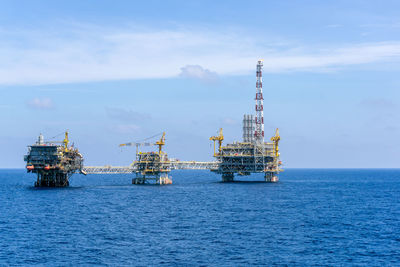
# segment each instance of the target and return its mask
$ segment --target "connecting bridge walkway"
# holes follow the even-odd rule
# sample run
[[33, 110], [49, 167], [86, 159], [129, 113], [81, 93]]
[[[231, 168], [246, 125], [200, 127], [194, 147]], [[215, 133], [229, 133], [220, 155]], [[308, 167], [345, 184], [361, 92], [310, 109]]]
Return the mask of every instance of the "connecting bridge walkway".
[[[136, 170], [136, 165], [135, 163], [130, 166], [112, 166], [108, 165], [104, 166], [87, 166], [83, 168], [83, 171], [88, 174], [125, 174], [134, 173]], [[218, 169], [220, 163], [216, 162], [210, 162], [188, 161], [171, 161], [171, 170], [213, 170]]]

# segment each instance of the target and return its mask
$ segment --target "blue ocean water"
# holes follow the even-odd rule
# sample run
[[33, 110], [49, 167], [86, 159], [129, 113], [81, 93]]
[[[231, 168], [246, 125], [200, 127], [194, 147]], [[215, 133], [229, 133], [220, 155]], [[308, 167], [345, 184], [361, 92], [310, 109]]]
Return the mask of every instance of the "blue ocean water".
[[[220, 177], [207, 171], [172, 171], [174, 185], [165, 186], [136, 186], [130, 184], [131, 175], [76, 175], [71, 178], [71, 187], [56, 189], [37, 189], [32, 187], [36, 177], [21, 170], [0, 170], [0, 265], [72, 265], [199, 266], [291, 265], [296, 266], [346, 265], [357, 266], [400, 265], [400, 170], [288, 169], [280, 175], [280, 182], [273, 184], [252, 182], [220, 183]], [[261, 177], [242, 177], [243, 182]]]

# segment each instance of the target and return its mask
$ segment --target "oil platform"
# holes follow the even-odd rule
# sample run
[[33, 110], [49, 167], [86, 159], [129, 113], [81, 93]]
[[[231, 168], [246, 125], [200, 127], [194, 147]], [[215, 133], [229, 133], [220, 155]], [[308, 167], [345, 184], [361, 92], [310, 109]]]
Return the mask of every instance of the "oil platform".
[[133, 168], [132, 171], [136, 173], [136, 177], [132, 179], [132, 184], [147, 184], [153, 182], [160, 185], [172, 184], [172, 180], [168, 175], [171, 170], [171, 162], [168, 158], [167, 153], [163, 152], [162, 148], [165, 144], [165, 132], [163, 132], [162, 136], [154, 145], [158, 146], [158, 152], [140, 152], [139, 149], [140, 146], [150, 146], [152, 143], [130, 143], [120, 144], [120, 147], [127, 146], [136, 146], [136, 160], [132, 164]]
[[64, 141], [51, 141], [45, 142], [42, 134], [39, 135], [37, 142], [33, 145], [29, 146], [27, 155], [23, 156], [26, 163], [26, 168], [28, 173], [31, 172], [37, 174], [37, 180], [35, 183], [35, 187], [65, 187], [69, 186], [69, 179], [72, 174], [79, 171], [83, 174], [86, 174], [83, 170], [83, 157], [75, 147], [69, 146], [68, 131], [66, 131]]
[[[162, 149], [165, 144], [165, 131], [162, 135], [161, 139], [154, 143], [127, 143], [119, 145], [122, 146], [136, 146], [136, 158], [130, 166], [87, 166], [82, 171], [93, 174], [115, 174], [119, 173], [132, 174], [136, 174], [136, 177], [132, 179], [132, 184], [142, 184], [153, 183], [161, 185], [173, 183], [169, 176], [170, 170], [185, 169], [197, 170], [206, 169], [216, 173], [221, 174], [223, 182], [233, 182], [235, 175], [243, 176], [247, 176], [253, 173], [263, 173], [265, 182], [278, 182], [278, 174], [282, 171], [279, 150], [279, 142], [280, 140], [279, 129], [276, 129], [274, 136], [270, 138], [270, 142], [265, 142], [264, 137], [264, 106], [263, 101], [262, 76], [263, 60], [258, 60], [256, 67], [256, 84], [255, 107], [255, 115], [244, 115], [243, 120], [243, 140], [240, 142], [234, 142], [230, 144], [222, 145], [224, 138], [222, 127], [218, 135], [210, 137], [210, 140], [214, 142], [214, 155], [215, 161], [209, 162], [187, 161], [181, 161], [174, 159], [169, 159], [167, 155]], [[151, 146], [153, 145], [158, 146], [158, 151], [152, 152], [139, 152], [140, 146]], [[51, 174], [42, 174], [40, 177], [45, 177], [40, 180], [38, 175], [38, 180], [37, 184], [47, 184]], [[82, 159], [75, 164], [70, 166], [71, 173], [81, 167]], [[32, 161], [31, 156], [25, 159], [30, 163], [26, 166], [33, 169], [30, 171], [37, 170], [32, 167], [37, 163]], [[68, 151], [66, 144], [62, 153], [65, 156]], [[42, 170], [47, 163], [41, 163], [38, 170]], [[36, 147], [41, 145], [31, 146], [31, 150]], [[39, 162], [43, 162], [42, 158]]]
[[[279, 145], [280, 137], [278, 128], [269, 143], [264, 141], [264, 127], [262, 77], [263, 60], [258, 60], [256, 68], [256, 80], [255, 115], [244, 115], [243, 122], [243, 141], [222, 146], [224, 138], [222, 127], [219, 132], [219, 135], [210, 137], [210, 140], [214, 142], [214, 156], [216, 160], [211, 162], [183, 161], [168, 159], [167, 154], [162, 151], [162, 146], [165, 145], [165, 132], [159, 141], [154, 144], [148, 143], [129, 143], [119, 145], [121, 146], [136, 146], [136, 160], [129, 166], [120, 166], [116, 167], [110, 166], [101, 166], [85, 167], [84, 170], [89, 173], [96, 174], [136, 173], [136, 178], [132, 179], [132, 184], [144, 184], [154, 180], [156, 184], [168, 184], [173, 183], [168, 175], [171, 170], [182, 169], [189, 169], [196, 170], [207, 169], [222, 175], [222, 182], [233, 182], [235, 175], [244, 176], [254, 173], [263, 173], [265, 182], [277, 182], [281, 164], [279, 150]], [[154, 145], [159, 147], [158, 152], [139, 152], [139, 147]], [[216, 152], [216, 145], [219, 147]]]
[[[262, 77], [262, 71], [263, 63], [260, 59], [257, 64], [256, 77], [256, 89], [255, 106], [256, 116], [250, 115], [244, 115], [243, 122], [243, 142], [236, 142], [222, 146], [222, 142], [224, 139], [222, 129], [220, 129], [219, 135], [210, 137], [210, 140], [214, 142], [214, 156], [217, 161], [216, 167], [211, 169], [211, 171], [221, 174], [223, 182], [233, 182], [235, 174], [243, 176], [253, 173], [264, 173], [265, 182], [278, 182], [278, 173], [282, 170], [278, 167], [282, 164], [279, 158], [279, 144], [280, 138], [278, 129], [276, 129], [275, 136], [271, 137], [271, 142], [264, 142], [264, 127], [263, 104]], [[218, 152], [215, 151], [215, 145], [218, 140]]]

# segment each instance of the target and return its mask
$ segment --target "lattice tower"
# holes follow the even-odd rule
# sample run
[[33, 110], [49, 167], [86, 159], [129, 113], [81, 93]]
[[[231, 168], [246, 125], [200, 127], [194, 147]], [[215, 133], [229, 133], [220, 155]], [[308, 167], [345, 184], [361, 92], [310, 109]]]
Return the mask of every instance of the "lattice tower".
[[256, 97], [255, 99], [256, 103], [255, 107], [256, 111], [256, 115], [255, 122], [256, 125], [254, 134], [255, 140], [258, 143], [264, 143], [264, 129], [263, 108], [263, 101], [262, 80], [262, 75], [263, 61], [259, 60], [257, 64], [256, 75]]

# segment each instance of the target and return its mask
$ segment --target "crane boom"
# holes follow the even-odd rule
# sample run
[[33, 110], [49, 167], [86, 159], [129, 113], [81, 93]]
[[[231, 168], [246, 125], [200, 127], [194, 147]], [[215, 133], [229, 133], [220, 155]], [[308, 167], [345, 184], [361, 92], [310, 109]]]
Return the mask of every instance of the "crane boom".
[[128, 143], [121, 144], [119, 145], [120, 147], [125, 146], [151, 146], [152, 144], [147, 142], [143, 143], [130, 142]]
[[161, 154], [162, 146], [166, 145], [165, 144], [165, 131], [164, 133], [163, 131], [162, 136], [158, 141], [153, 144], [154, 143], [144, 142], [132, 142], [121, 144], [120, 143], [119, 147], [130, 146], [136, 146], [136, 154], [138, 154], [139, 147], [142, 146], [148, 146], [155, 145], [159, 146], [159, 154]]
[[66, 152], [68, 152], [69, 137], [68, 136], [68, 129], [64, 134], [65, 136], [63, 141], [46, 141], [46, 143], [51, 144], [53, 144], [58, 143], [63, 144], [64, 150]]
[[221, 129], [220, 127], [219, 134], [218, 136], [213, 136], [208, 139], [214, 142], [214, 156], [216, 156], [215, 149], [215, 142], [218, 141], [218, 146], [219, 144], [218, 150], [220, 154], [221, 150], [222, 142], [224, 140], [223, 131], [222, 127]]

